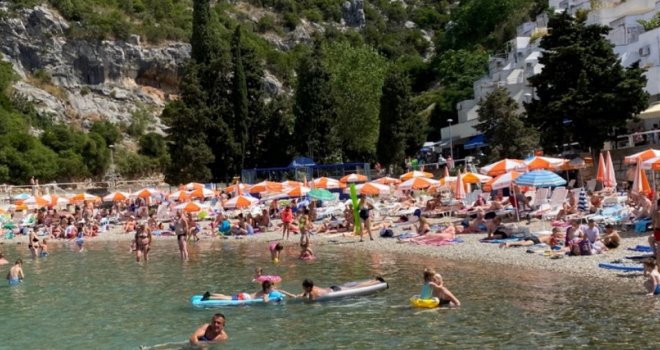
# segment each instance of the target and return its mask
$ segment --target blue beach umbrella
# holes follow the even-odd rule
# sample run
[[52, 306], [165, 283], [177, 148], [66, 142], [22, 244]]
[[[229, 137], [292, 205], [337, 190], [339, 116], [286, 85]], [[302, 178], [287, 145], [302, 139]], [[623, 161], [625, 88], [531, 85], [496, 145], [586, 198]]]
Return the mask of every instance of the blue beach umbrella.
[[566, 180], [554, 173], [550, 171], [544, 170], [534, 170], [521, 175], [516, 179], [514, 181], [515, 184], [521, 186], [547, 187], [560, 186], [566, 184]]

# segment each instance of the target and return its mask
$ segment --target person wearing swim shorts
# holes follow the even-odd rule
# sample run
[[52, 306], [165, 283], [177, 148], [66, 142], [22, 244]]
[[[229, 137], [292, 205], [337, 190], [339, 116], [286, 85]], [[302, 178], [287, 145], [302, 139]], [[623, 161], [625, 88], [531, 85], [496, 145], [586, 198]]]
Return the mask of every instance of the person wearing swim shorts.
[[193, 333], [189, 339], [190, 344], [195, 345], [199, 344], [200, 341], [214, 342], [227, 340], [228, 336], [224, 329], [226, 321], [225, 316], [221, 313], [214, 314], [210, 323], [206, 323], [201, 326]]
[[253, 294], [242, 292], [235, 293], [231, 295], [227, 295], [218, 293], [211, 293], [207, 291], [203, 296], [201, 300], [247, 300], [254, 299], [263, 298], [264, 302], [268, 302], [271, 299], [277, 300], [281, 300], [283, 295], [296, 296], [284, 291], [276, 291], [273, 289], [273, 285], [271, 281], [263, 281], [262, 284], [262, 288], [260, 291]]
[[185, 216], [181, 211], [177, 211], [177, 218], [175, 224], [175, 228], [174, 230], [177, 237], [177, 240], [180, 253], [181, 260], [188, 260], [188, 254], [186, 240], [187, 235], [189, 231], [189, 224]]
[[7, 275], [6, 279], [7, 279], [10, 286], [14, 286], [19, 284], [24, 278], [24, 274], [22, 268], [22, 267], [23, 262], [21, 258], [17, 259], [14, 265], [10, 269]]

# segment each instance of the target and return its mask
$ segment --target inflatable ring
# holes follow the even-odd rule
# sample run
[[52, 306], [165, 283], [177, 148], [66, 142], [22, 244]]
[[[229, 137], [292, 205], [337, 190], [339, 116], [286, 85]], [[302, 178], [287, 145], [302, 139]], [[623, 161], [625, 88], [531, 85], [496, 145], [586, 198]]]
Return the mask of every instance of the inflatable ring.
[[262, 275], [255, 279], [258, 282], [262, 283], [266, 281], [269, 281], [273, 283], [279, 283], [283, 280], [282, 279], [280, 276], [276, 275]]
[[439, 306], [440, 302], [438, 298], [424, 299], [420, 299], [418, 295], [414, 296], [410, 299], [410, 301], [412, 306], [419, 308], [434, 308]]

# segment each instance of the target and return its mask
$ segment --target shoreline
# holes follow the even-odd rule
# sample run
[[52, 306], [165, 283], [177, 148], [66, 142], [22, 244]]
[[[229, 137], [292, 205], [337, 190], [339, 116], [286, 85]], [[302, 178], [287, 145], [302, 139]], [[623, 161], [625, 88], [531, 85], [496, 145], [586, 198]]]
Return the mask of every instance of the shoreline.
[[[648, 253], [636, 252], [626, 249], [640, 245], [648, 245], [647, 239], [648, 234], [638, 234], [622, 231], [621, 246], [602, 254], [575, 257], [565, 256], [559, 259], [552, 259], [542, 253], [527, 253], [528, 247], [499, 248], [499, 244], [478, 242], [486, 233], [468, 233], [456, 235], [464, 242], [450, 245], [438, 246], [421, 245], [410, 243], [400, 243], [394, 238], [382, 238], [374, 231], [374, 241], [365, 240], [361, 244], [356, 236], [343, 233], [318, 234], [311, 236], [313, 244], [318, 247], [340, 245], [352, 249], [367, 251], [373, 251], [406, 255], [419, 255], [444, 259], [459, 263], [471, 263], [498, 266], [507, 266], [531, 271], [542, 270], [573, 277], [602, 279], [629, 285], [634, 285], [640, 289], [643, 278], [640, 272], [624, 272], [599, 268], [599, 263], [621, 260], [626, 263], [633, 263], [625, 256], [643, 255]], [[281, 239], [281, 231], [269, 231], [248, 236], [220, 238], [220, 236], [211, 236], [206, 229], [198, 235], [202, 241], [216, 240], [231, 244], [238, 243], [265, 243]], [[135, 233], [122, 233], [122, 225], [117, 225], [93, 238], [86, 238], [86, 242], [130, 242], [133, 238]], [[15, 244], [27, 244], [27, 236], [20, 235], [8, 240], [4, 238], [0, 240], [0, 247]], [[153, 236], [154, 241], [176, 241], [176, 236]], [[74, 240], [51, 239], [47, 242], [51, 245], [58, 245], [72, 242]], [[540, 230], [539, 223], [535, 222], [528, 226], [532, 232]], [[288, 241], [296, 245], [299, 236], [292, 234]], [[6, 256], [7, 260], [11, 261], [16, 257]], [[206, 226], [209, 222], [203, 221], [202, 226]], [[401, 233], [398, 228], [395, 233]], [[266, 249], [264, 245], [261, 249]]]

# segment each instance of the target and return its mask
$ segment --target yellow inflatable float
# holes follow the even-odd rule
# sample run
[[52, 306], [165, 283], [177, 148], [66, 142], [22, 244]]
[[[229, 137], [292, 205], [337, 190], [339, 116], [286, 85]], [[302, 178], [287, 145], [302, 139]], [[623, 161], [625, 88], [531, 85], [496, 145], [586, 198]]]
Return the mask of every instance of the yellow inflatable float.
[[439, 306], [440, 302], [438, 298], [425, 299], [421, 299], [418, 295], [414, 295], [410, 300], [412, 306], [419, 308], [434, 308]]

